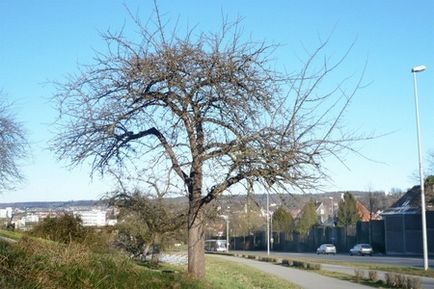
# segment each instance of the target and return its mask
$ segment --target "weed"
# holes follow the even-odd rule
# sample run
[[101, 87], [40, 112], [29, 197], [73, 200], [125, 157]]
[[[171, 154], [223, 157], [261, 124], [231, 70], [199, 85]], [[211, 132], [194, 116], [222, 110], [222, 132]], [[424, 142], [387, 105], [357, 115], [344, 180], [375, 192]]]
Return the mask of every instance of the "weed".
[[365, 273], [364, 271], [359, 269], [356, 269], [354, 270], [355, 274], [355, 280], [358, 284], [359, 283], [363, 280]]
[[376, 271], [369, 271], [368, 274], [369, 280], [375, 283], [376, 282], [379, 280], [378, 276], [378, 272]]

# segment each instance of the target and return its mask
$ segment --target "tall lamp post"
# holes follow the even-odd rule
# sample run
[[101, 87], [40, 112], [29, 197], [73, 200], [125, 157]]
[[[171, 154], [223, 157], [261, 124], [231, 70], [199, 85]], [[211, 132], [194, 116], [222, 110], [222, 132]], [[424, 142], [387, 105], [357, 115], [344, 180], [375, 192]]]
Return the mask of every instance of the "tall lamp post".
[[267, 239], [267, 256], [271, 255], [270, 254], [270, 225], [269, 220], [270, 222], [269, 213], [269, 192], [267, 189], [266, 202], [266, 218]]
[[424, 185], [424, 180], [421, 151], [422, 151], [420, 127], [419, 114], [419, 110], [417, 86], [416, 73], [422, 72], [427, 68], [421, 64], [420, 66], [413, 67], [411, 71], [413, 75], [414, 87], [415, 104], [416, 112], [417, 139], [418, 147], [419, 173], [420, 177], [421, 203], [422, 227], [423, 252], [424, 266], [424, 270], [428, 270], [428, 256], [427, 239], [426, 216], [425, 200]]
[[229, 222], [229, 216], [227, 215], [221, 215], [221, 216], [226, 222], [226, 240], [227, 252], [229, 252], [229, 224], [230, 220]]

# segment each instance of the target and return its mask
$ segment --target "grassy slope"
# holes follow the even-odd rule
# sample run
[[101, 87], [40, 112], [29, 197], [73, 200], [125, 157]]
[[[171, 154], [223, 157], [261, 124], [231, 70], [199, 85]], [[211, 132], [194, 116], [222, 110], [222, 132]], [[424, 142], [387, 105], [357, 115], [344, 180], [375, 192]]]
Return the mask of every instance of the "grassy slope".
[[184, 273], [186, 268], [176, 268], [176, 273], [164, 273], [160, 270], [154, 270], [138, 265], [114, 252], [110, 254], [92, 253], [87, 247], [77, 244], [67, 245], [24, 237], [18, 243], [10, 244], [0, 240], [0, 288], [9, 289], [53, 289], [58, 288], [69, 289], [83, 288], [126, 289], [145, 288], [149, 289], [170, 288], [175, 289], [190, 288], [194, 289], [229, 288], [272, 288], [297, 288], [284, 281], [252, 269], [220, 260], [208, 259], [207, 264], [207, 281], [198, 281], [190, 278]]
[[13, 231], [3, 230], [0, 229], [0, 236], [1, 236], [15, 240], [17, 240], [21, 239], [22, 235], [21, 233]]

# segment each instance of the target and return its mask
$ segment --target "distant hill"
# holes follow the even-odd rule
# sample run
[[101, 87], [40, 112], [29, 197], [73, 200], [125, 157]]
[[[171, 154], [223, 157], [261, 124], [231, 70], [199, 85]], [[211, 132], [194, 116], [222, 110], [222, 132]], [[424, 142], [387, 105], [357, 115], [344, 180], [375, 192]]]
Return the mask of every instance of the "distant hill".
[[[325, 193], [307, 194], [270, 194], [270, 204], [275, 204], [278, 206], [283, 205], [289, 208], [302, 208], [306, 202], [310, 200], [326, 202], [331, 202], [330, 197], [332, 197], [334, 201], [338, 203], [340, 200], [342, 192], [323, 192]], [[72, 200], [71, 201], [31, 202], [0, 203], [0, 208], [12, 207], [16, 208], [25, 209], [41, 208], [42, 209], [56, 209], [70, 207], [87, 207], [100, 205], [104, 204], [102, 200]], [[214, 204], [224, 207], [229, 205], [233, 208], [240, 208], [244, 206], [247, 196], [248, 195], [223, 195], [218, 198]], [[387, 208], [397, 201], [402, 194], [390, 194], [385, 197], [383, 193], [381, 200], [376, 200], [381, 202], [380, 208]], [[248, 196], [257, 206], [265, 208], [266, 204], [266, 194], [252, 194]], [[369, 204], [369, 192], [353, 191], [349, 191], [366, 206]], [[187, 205], [187, 199], [184, 197], [176, 197], [167, 199], [170, 203]]]
[[34, 208], [51, 209], [56, 209], [66, 207], [80, 207], [93, 206], [102, 204], [102, 201], [98, 200], [75, 200], [73, 201], [49, 201], [45, 202], [41, 201], [35, 202], [24, 202], [4, 203], [0, 203], [0, 208], [12, 207], [16, 208], [25, 209], [25, 208], [30, 209]]

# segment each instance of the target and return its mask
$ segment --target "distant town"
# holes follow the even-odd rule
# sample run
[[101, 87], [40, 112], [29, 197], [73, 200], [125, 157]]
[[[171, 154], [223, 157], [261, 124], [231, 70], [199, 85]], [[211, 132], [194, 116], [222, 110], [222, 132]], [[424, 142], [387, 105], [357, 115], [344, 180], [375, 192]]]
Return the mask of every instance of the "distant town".
[[16, 229], [27, 231], [32, 229], [34, 225], [38, 223], [45, 218], [50, 217], [55, 217], [67, 213], [80, 217], [83, 226], [92, 227], [114, 226], [117, 222], [116, 215], [117, 213], [115, 208], [109, 208], [107, 205], [100, 201], [88, 200], [83, 200], [81, 201], [55, 202], [32, 202], [6, 203], [0, 204], [0, 218], [5, 225], [13, 226]]
[[[32, 229], [35, 224], [48, 217], [55, 217], [67, 213], [80, 217], [83, 226], [92, 227], [114, 226], [117, 222], [118, 208], [109, 207], [104, 201], [98, 200], [79, 200], [75, 201], [33, 202], [0, 203], [0, 219], [4, 225], [11, 225], [16, 229], [26, 231]], [[327, 193], [294, 195], [271, 195], [271, 208], [274, 209], [283, 206], [287, 207], [295, 220], [301, 212], [304, 205], [310, 200], [314, 200], [315, 204], [315, 209], [318, 219], [318, 224], [331, 225], [337, 212], [339, 204], [343, 196], [343, 192], [331, 192]], [[362, 221], [369, 221], [369, 219], [379, 219], [383, 210], [391, 206], [403, 194], [397, 191], [388, 194], [383, 192], [352, 192], [358, 199], [357, 205]], [[220, 199], [220, 204], [225, 214], [230, 214], [232, 219], [239, 212], [246, 210], [244, 200], [246, 195], [238, 195], [236, 196], [227, 196]], [[261, 216], [265, 215], [266, 211], [266, 195], [253, 195], [252, 200]], [[173, 198], [172, 202], [183, 202], [184, 200], [180, 198]], [[212, 233], [223, 234], [222, 229], [216, 229]], [[375, 198], [375, 207], [372, 203], [372, 198]], [[229, 213], [227, 203], [231, 205]]]

